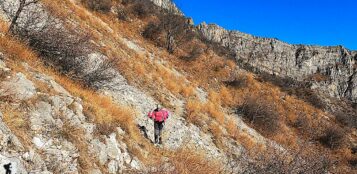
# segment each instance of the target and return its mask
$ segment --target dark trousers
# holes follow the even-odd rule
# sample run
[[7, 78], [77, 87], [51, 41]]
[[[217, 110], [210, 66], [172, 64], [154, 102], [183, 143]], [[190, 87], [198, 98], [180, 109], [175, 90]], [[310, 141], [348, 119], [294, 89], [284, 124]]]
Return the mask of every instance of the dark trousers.
[[164, 124], [163, 123], [165, 122], [160, 122], [154, 121], [154, 128], [155, 132], [154, 130], [155, 144], [159, 143], [157, 144], [162, 144], [162, 140], [161, 135]]

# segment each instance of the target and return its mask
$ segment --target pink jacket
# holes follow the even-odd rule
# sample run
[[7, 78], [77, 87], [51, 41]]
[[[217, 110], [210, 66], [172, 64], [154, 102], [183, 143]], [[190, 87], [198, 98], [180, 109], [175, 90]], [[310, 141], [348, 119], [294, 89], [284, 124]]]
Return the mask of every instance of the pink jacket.
[[169, 112], [167, 109], [162, 109], [157, 112], [152, 111], [148, 113], [148, 117], [154, 119], [156, 121], [162, 122], [163, 121], [165, 122], [169, 116], [170, 113]]

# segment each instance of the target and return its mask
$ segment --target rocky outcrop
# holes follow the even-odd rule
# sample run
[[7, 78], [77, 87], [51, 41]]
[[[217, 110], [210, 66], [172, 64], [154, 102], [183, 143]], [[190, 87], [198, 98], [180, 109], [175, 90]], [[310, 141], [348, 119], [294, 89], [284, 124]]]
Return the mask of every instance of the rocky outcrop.
[[17, 74], [9, 80], [1, 83], [2, 88], [0, 91], [0, 97], [11, 96], [12, 96], [12, 99], [17, 100], [25, 100], [31, 98], [36, 93], [35, 88], [32, 82], [26, 79], [26, 78], [23, 74], [19, 73]]
[[[45, 173], [81, 173], [80, 161], [81, 155], [87, 155], [87, 160], [91, 159], [88, 170], [92, 173], [100, 174], [103, 169], [109, 173], [125, 173], [126, 170], [137, 170], [142, 169], [142, 164], [136, 157], [129, 153], [128, 148], [121, 138], [125, 133], [120, 127], [108, 136], [95, 134], [96, 124], [88, 121], [88, 117], [83, 112], [83, 108], [81, 99], [73, 96], [65, 89], [51, 78], [34, 70], [26, 64], [23, 64], [26, 74], [22, 73], [17, 73], [6, 67], [5, 61], [1, 61], [0, 71], [9, 71], [9, 76], [2, 80], [0, 90], [0, 166], [9, 165], [12, 173]], [[38, 88], [38, 84], [42, 84], [53, 90], [52, 92], [44, 92]], [[18, 121], [11, 115], [13, 111], [19, 112], [21, 116]], [[5, 173], [6, 168], [0, 167], [0, 173]], [[19, 128], [16, 131], [14, 125]]]
[[236, 54], [237, 61], [242, 62], [258, 70], [282, 77], [289, 77], [301, 81], [317, 78], [319, 79], [314, 81], [314, 88], [329, 94], [331, 96], [339, 98], [344, 97], [349, 99], [354, 102], [357, 102], [356, 83], [356, 63], [357, 59], [356, 52], [352, 52], [341, 46], [335, 46], [327, 47], [304, 45], [291, 45], [275, 39], [257, 37], [237, 31], [229, 31], [217, 25], [202, 23], [197, 27], [204, 37], [209, 41], [218, 43]]
[[171, 0], [149, 0], [151, 1], [156, 5], [164, 9], [169, 10], [169, 12], [180, 15], [184, 15], [183, 14]]

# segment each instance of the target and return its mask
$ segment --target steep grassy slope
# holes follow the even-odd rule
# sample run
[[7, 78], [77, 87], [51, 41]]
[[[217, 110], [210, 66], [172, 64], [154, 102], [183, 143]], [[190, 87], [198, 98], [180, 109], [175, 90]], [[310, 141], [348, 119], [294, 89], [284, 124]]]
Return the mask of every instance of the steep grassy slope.
[[[95, 125], [95, 136], [108, 138], [113, 133], [118, 138], [113, 141], [122, 142], [127, 146], [127, 152], [142, 164], [139, 170], [132, 166], [127, 168], [151, 173], [219, 173], [261, 172], [290, 173], [321, 173], [327, 171], [339, 173], [353, 173], [356, 157], [353, 151], [356, 139], [354, 126], [343, 126], [335, 116], [320, 108], [313, 107], [310, 103], [289, 94], [280, 88], [256, 75], [239, 68], [224, 49], [203, 41], [196, 35], [178, 47], [172, 52], [165, 47], [163, 32], [158, 34], [158, 40], [146, 39], [141, 35], [151, 23], [158, 23], [170, 15], [149, 3], [143, 4], [139, 1], [109, 2], [109, 10], [94, 8], [89, 3], [70, 0], [58, 1], [43, 0], [41, 5], [33, 8], [42, 8], [51, 16], [61, 21], [61, 25], [68, 31], [73, 31], [78, 34], [60, 35], [63, 43], [72, 43], [66, 41], [69, 36], [88, 38], [89, 51], [82, 55], [84, 58], [65, 71], [67, 63], [74, 64], [70, 58], [63, 62], [53, 59], [40, 48], [42, 42], [52, 44], [56, 38], [37, 39], [35, 35], [29, 35], [13, 32], [18, 39], [6, 34], [8, 22], [2, 22], [1, 31], [0, 51], [6, 55], [5, 63], [15, 72], [21, 72], [30, 78], [29, 72], [18, 62], [25, 62], [41, 74], [49, 75], [72, 95], [79, 97], [82, 101], [84, 115], [89, 122]], [[158, 103], [168, 108], [174, 113], [166, 125], [163, 149], [157, 150], [140, 132], [138, 125], [146, 128], [150, 139], [153, 131], [152, 124], [144, 115]], [[88, 145], [81, 140], [82, 132], [77, 135], [68, 134], [69, 139], [79, 150], [81, 172], [86, 173], [94, 162], [102, 173], [122, 171], [113, 169], [115, 162], [102, 162], [100, 155], [85, 153]], [[115, 61], [109, 68], [116, 73], [113, 77], [94, 84], [86, 82], [85, 75], [92, 74], [85, 71], [75, 71], [79, 68], [101, 67], [99, 61], [107, 59]], [[22, 131], [16, 136], [27, 137], [26, 128], [19, 129], [4, 121], [13, 132]], [[11, 101], [1, 100], [1, 111], [7, 115], [6, 108], [14, 108]], [[53, 43], [55, 50], [68, 51], [69, 47], [62, 48]], [[46, 36], [60, 37], [53, 34], [56, 30], [49, 31]], [[119, 126], [125, 133], [121, 135], [116, 133]], [[51, 93], [52, 87], [43, 89], [45, 93]], [[193, 57], [194, 48], [201, 50]], [[71, 55], [75, 50], [71, 50], [66, 56]], [[82, 62], [89, 62], [84, 66], [80, 66]], [[218, 162], [209, 160], [216, 159]]]

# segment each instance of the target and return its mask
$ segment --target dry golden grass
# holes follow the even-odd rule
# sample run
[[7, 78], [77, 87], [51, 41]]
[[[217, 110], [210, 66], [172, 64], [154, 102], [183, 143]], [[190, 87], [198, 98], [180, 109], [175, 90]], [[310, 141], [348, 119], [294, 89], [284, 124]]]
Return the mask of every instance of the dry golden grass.
[[165, 166], [162, 161], [156, 161], [152, 166], [158, 169], [150, 171], [147, 173], [156, 174], [178, 174], [176, 173], [183, 174], [193, 174], [191, 173], [200, 174], [217, 174], [222, 172], [223, 170], [220, 163], [213, 159], [209, 159], [205, 156], [205, 152], [198, 150], [193, 150], [188, 147], [183, 147], [173, 152], [169, 151], [163, 152], [163, 156], [167, 157], [169, 162], [173, 168]]
[[258, 147], [261, 147], [256, 145], [258, 145], [256, 141], [246, 133], [243, 131], [244, 132], [239, 132], [237, 137], [236, 140], [240, 142], [245, 148], [246, 149], [250, 151], [251, 150]]
[[28, 134], [29, 127], [29, 123], [27, 119], [24, 114], [24, 111], [17, 110], [8, 105], [0, 105], [0, 109], [3, 115], [2, 120], [7, 126], [20, 140], [25, 147], [31, 147], [32, 141], [31, 137]]
[[218, 105], [222, 104], [221, 103], [221, 98], [220, 94], [214, 91], [215, 90], [210, 90], [208, 93], [208, 99]]
[[[85, 131], [75, 126], [73, 126], [67, 123], [65, 123], [62, 128], [60, 132], [61, 136], [62, 136], [74, 144], [79, 151], [78, 164], [79, 162], [79, 169], [80, 173], [88, 173], [93, 165], [96, 163], [95, 157], [91, 155], [89, 155], [88, 146], [85, 139], [83, 135]], [[97, 165], [100, 166], [100, 171], [106, 171], [105, 167], [101, 167], [101, 165]]]
[[226, 64], [229, 65], [227, 66], [233, 70], [235, 70], [237, 66], [236, 62], [232, 60], [227, 60]]
[[7, 24], [4, 20], [3, 22], [3, 19], [0, 18], [0, 33], [6, 33], [8, 30], [8, 26], [9, 28], [8, 22]]
[[222, 129], [219, 123], [213, 122], [212, 121], [209, 125], [209, 129], [211, 133], [213, 136], [213, 141], [218, 148], [224, 149], [223, 141], [222, 139], [224, 136]]
[[194, 87], [191, 85], [187, 86], [182, 86], [182, 89], [181, 94], [186, 98], [193, 97], [195, 93], [195, 87]]
[[222, 86], [219, 93], [220, 95], [220, 100], [221, 100], [223, 105], [226, 106], [233, 106], [234, 99], [232, 95], [232, 93], [227, 87], [223, 86]]
[[2, 119], [5, 124], [9, 127], [10, 127], [11, 130], [26, 129], [28, 128], [28, 125], [26, 120], [23, 114], [19, 111], [12, 109], [8, 108], [2, 111], [3, 115]]
[[225, 118], [225, 114], [221, 111], [219, 107], [221, 106], [215, 104], [210, 101], [208, 101], [204, 106], [207, 113], [219, 123], [222, 125], [224, 124]]
[[203, 107], [201, 102], [197, 100], [193, 99], [189, 99], [186, 103], [185, 107], [187, 114], [187, 119], [193, 123], [198, 123], [203, 119], [200, 117], [200, 113], [202, 112], [202, 107]]
[[138, 141], [142, 140], [139, 131], [136, 126], [134, 122], [135, 112], [130, 108], [125, 106], [121, 106], [113, 102], [109, 97], [100, 95], [95, 92], [88, 89], [84, 89], [84, 88], [68, 79], [57, 76], [56, 81], [60, 83], [66, 89], [71, 92], [72, 95], [79, 96], [83, 99], [84, 103], [84, 109], [91, 112], [95, 116], [94, 120], [97, 124], [110, 126], [110, 125], [114, 128], [119, 125], [125, 129], [125, 131], [129, 133], [133, 140]]
[[225, 126], [226, 129], [228, 134], [234, 139], [236, 139], [238, 135], [238, 130], [237, 126], [234, 121], [235, 120], [231, 119], [229, 120], [228, 120], [226, 125]]
[[185, 149], [181, 149], [181, 150], [176, 151], [172, 157], [171, 157], [173, 165], [174, 165], [177, 172], [181, 174], [189, 174], [193, 173], [202, 174], [216, 174], [220, 172], [221, 170], [218, 163], [214, 161], [210, 160], [207, 160], [203, 154], [203, 152], [199, 153], [196, 153]]
[[175, 79], [171, 78], [166, 78], [168, 79], [163, 79], [164, 83], [164, 87], [168, 89], [168, 91], [169, 91], [173, 94], [179, 94], [181, 91], [181, 87], [177, 82]]
[[144, 65], [140, 63], [138, 63], [134, 64], [134, 67], [133, 67], [136, 74], [140, 76], [142, 76], [146, 74], [147, 72], [147, 71]]

